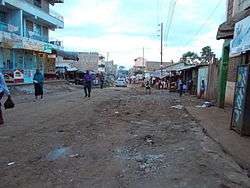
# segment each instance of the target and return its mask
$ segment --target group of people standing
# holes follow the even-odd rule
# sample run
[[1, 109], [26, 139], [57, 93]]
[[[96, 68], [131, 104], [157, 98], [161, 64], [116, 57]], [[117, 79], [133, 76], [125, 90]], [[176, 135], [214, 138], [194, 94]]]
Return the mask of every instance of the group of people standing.
[[[44, 93], [44, 80], [45, 82], [44, 76], [39, 69], [37, 69], [34, 75], [33, 80], [35, 95], [35, 100], [42, 99], [43, 99]], [[85, 97], [86, 97], [90, 98], [91, 96], [92, 85], [93, 77], [88, 70], [86, 72], [83, 77], [84, 85], [84, 89]], [[5, 81], [4, 75], [0, 72], [0, 102], [5, 94], [10, 101], [11, 98], [10, 92], [7, 85]], [[99, 77], [100, 83], [100, 88], [103, 89], [104, 83], [104, 77], [102, 73]], [[0, 126], [4, 124], [3, 116], [2, 112], [1, 103], [0, 104]]]
[[[146, 93], [151, 93], [151, 86], [154, 86], [160, 90], [163, 89], [167, 89], [172, 90], [172, 88], [174, 88], [173, 90], [178, 92], [180, 96], [180, 98], [183, 94], [188, 92], [188, 93], [192, 95], [195, 94], [195, 87], [192, 79], [188, 81], [184, 81], [180, 76], [177, 80], [173, 79], [169, 78], [171, 79], [163, 78], [165, 79], [157, 79], [152, 77], [147, 81], [145, 83]], [[203, 98], [206, 90], [206, 85], [204, 80], [202, 80], [200, 84], [198, 98]]]

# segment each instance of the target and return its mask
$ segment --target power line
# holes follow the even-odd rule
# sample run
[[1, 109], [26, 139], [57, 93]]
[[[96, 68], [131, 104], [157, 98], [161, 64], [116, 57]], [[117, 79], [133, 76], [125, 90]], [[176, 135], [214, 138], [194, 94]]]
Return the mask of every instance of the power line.
[[164, 31], [166, 31], [165, 34], [165, 43], [167, 43], [170, 31], [173, 21], [175, 10], [177, 2], [177, 0], [175, 0], [172, 5], [172, 8], [170, 14], [169, 21], [167, 22], [169, 22], [167, 30]]
[[169, 2], [169, 7], [168, 12], [166, 24], [165, 23], [164, 35], [165, 37], [167, 30], [168, 26], [168, 22], [170, 19], [171, 6], [172, 4], [171, 3], [172, 1]]
[[193, 35], [194, 37], [190, 38], [185, 44], [184, 46], [186, 46], [191, 42], [192, 42], [194, 38], [195, 37], [198, 36], [203, 29], [206, 25], [207, 23], [211, 18], [219, 7], [220, 5], [223, 1], [219, 0], [215, 7], [204, 22], [197, 31], [196, 31], [194, 35]]

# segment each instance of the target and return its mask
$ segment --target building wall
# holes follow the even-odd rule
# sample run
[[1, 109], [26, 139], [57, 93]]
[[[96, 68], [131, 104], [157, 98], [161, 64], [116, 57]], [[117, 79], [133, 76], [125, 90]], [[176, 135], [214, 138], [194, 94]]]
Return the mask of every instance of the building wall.
[[210, 64], [209, 63], [208, 72], [208, 82], [207, 93], [206, 98], [209, 100], [213, 100], [217, 99], [218, 87], [219, 71], [219, 62], [215, 61], [217, 60], [212, 60], [214, 61]]
[[241, 64], [241, 56], [237, 57], [230, 58], [229, 62], [228, 71], [227, 81], [225, 97], [225, 103], [229, 105], [233, 105], [234, 96], [235, 88], [235, 84], [237, 71], [237, 67]]
[[[200, 91], [202, 80], [204, 80], [205, 84], [205, 89], [206, 87], [207, 88], [208, 80], [208, 66], [204, 66], [206, 67], [200, 67], [198, 71], [198, 78], [197, 89], [197, 93], [198, 97], [200, 95]], [[206, 96], [207, 91], [208, 90], [206, 89], [205, 94]]]
[[97, 53], [80, 52], [79, 52], [78, 56], [79, 60], [77, 64], [76, 65], [77, 69], [81, 71], [87, 71], [87, 70], [96, 72], [97, 74], [98, 70], [99, 54]]
[[250, 0], [234, 0], [233, 9], [233, 14], [234, 16], [238, 14], [240, 12], [246, 9], [250, 6]]
[[[161, 62], [147, 61], [146, 62], [145, 66], [146, 64], [146, 71], [153, 71], [161, 69]], [[168, 62], [164, 62], [162, 63], [163, 67], [164, 68], [172, 64]]]
[[[46, 12], [48, 13], [49, 11], [49, 2], [46, 0], [41, 0], [41, 7], [40, 8]], [[34, 0], [25, 0], [28, 2], [33, 5], [34, 5]]]
[[16, 8], [18, 10], [22, 10], [25, 15], [26, 12], [29, 16], [30, 14], [43, 20], [48, 23], [51, 27], [56, 28], [63, 28], [64, 26], [64, 24], [63, 17], [57, 13], [54, 13], [54, 11], [50, 11], [49, 9], [49, 5], [47, 1], [42, 2], [42, 8], [36, 6], [31, 3], [26, 1], [16, 0], [5, 0], [5, 4], [9, 6], [8, 7], [12, 6]]
[[227, 3], [227, 19], [229, 20], [233, 15], [233, 10], [234, 0], [228, 0]]
[[235, 88], [235, 82], [231, 82], [227, 81], [226, 91], [225, 98], [225, 103], [229, 105], [233, 105], [234, 98]]

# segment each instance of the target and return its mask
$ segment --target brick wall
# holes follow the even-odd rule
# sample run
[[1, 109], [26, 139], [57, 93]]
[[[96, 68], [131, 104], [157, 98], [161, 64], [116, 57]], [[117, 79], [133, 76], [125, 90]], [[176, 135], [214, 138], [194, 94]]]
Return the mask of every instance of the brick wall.
[[230, 82], [235, 82], [236, 78], [236, 74], [238, 65], [240, 65], [241, 61], [241, 57], [233, 57], [235, 58], [230, 58], [229, 62], [228, 73], [228, 79], [226, 79]]

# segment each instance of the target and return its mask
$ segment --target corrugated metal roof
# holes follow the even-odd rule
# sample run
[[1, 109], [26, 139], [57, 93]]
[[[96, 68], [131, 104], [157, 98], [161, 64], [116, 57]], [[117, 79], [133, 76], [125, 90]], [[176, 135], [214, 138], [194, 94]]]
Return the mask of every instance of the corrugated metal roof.
[[71, 60], [78, 61], [79, 60], [78, 55], [78, 53], [77, 52], [73, 52], [60, 50], [54, 50], [54, 51], [57, 55], [58, 56], [62, 56], [63, 58], [63, 59], [67, 60]]

